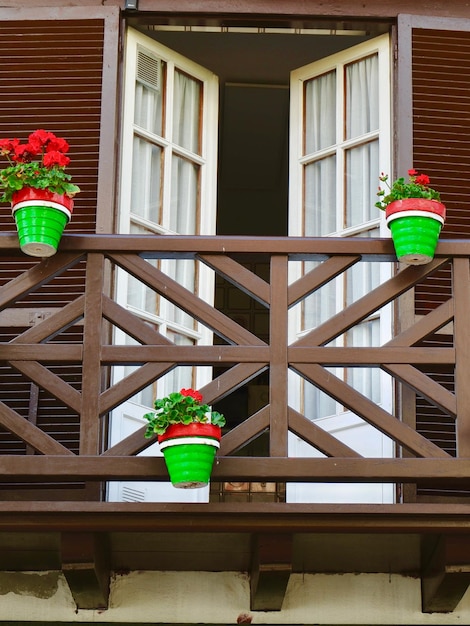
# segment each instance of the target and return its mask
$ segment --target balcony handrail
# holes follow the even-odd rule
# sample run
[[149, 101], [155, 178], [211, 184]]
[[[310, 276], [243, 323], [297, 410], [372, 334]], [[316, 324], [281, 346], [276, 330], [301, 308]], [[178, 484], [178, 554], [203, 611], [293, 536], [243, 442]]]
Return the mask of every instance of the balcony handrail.
[[[465, 382], [468, 353], [466, 330], [470, 284], [470, 240], [443, 240], [438, 245], [435, 260], [428, 265], [402, 269], [388, 281], [294, 342], [287, 342], [287, 309], [360, 261], [395, 262], [391, 239], [212, 236], [65, 235], [57, 255], [43, 261], [28, 259], [18, 250], [16, 234], [4, 233], [0, 235], [0, 252], [5, 259], [20, 259], [30, 267], [0, 287], [0, 311], [18, 306], [24, 297], [81, 262], [85, 264], [84, 291], [40, 323], [0, 346], [0, 359], [80, 415], [81, 433], [79, 454], [73, 452], [4, 403], [0, 401], [0, 425], [37, 452], [33, 455], [0, 455], [1, 480], [9, 482], [131, 480], [168, 480], [163, 459], [135, 456], [153, 442], [143, 439], [143, 428], [111, 448], [100, 449], [100, 419], [175, 365], [231, 365], [230, 369], [202, 389], [206, 402], [215, 403], [269, 367], [272, 379], [270, 404], [224, 435], [213, 479], [229, 481], [340, 482], [407, 482], [438, 485], [465, 485], [470, 471], [470, 451], [467, 436], [470, 424], [463, 407], [469, 406]], [[139, 277], [148, 286], [162, 294], [162, 275], [146, 259], [197, 259], [270, 308], [273, 342], [266, 343], [187, 291], [188, 302], [183, 304], [184, 289], [169, 278], [165, 282], [165, 295], [226, 339], [226, 346], [174, 346], [114, 301], [101, 282], [105, 263]], [[458, 420], [457, 459], [405, 423], [347, 385], [331, 378], [326, 367], [368, 366], [381, 367], [394, 378]], [[363, 458], [288, 405], [287, 399], [287, 367], [308, 380], [395, 441], [400, 451], [399, 459]], [[452, 284], [459, 284], [446, 301], [383, 346], [371, 348], [328, 346], [330, 342], [388, 303], [392, 303], [443, 266], [452, 266]], [[416, 365], [453, 366], [459, 395], [447, 390], [420, 371]], [[326, 458], [292, 458], [287, 455], [287, 437], [289, 430], [322, 452]], [[271, 446], [270, 457], [233, 457], [243, 445], [269, 429]], [[102, 323], [119, 327], [132, 325], [132, 334], [142, 345], [122, 346], [103, 341]], [[139, 374], [132, 374], [119, 384], [101, 386], [103, 366], [141, 363]], [[57, 362], [82, 364], [83, 378], [78, 390], [57, 377], [48, 367]], [[244, 269], [241, 260], [246, 256], [269, 256], [273, 280], [266, 282]], [[427, 347], [416, 343], [452, 322], [454, 338], [452, 347]], [[293, 261], [322, 261], [319, 269], [290, 285], [287, 266]], [[49, 341], [64, 329], [78, 323], [83, 324], [83, 344]]]

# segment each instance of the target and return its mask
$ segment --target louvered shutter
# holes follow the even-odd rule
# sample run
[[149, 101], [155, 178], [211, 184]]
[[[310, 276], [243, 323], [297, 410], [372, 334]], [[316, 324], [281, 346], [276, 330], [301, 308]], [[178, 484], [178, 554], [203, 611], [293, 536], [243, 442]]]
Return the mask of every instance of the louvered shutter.
[[[398, 170], [403, 174], [410, 166], [430, 176], [432, 187], [438, 189], [447, 208], [447, 219], [441, 234], [441, 238], [468, 238], [470, 234], [470, 180], [467, 174], [470, 169], [470, 146], [468, 139], [470, 128], [470, 91], [468, 87], [470, 72], [470, 20], [441, 19], [416, 16], [400, 16], [398, 31], [399, 58], [398, 87]], [[452, 455], [456, 454], [456, 435], [455, 420], [432, 406], [423, 398], [417, 397], [416, 402], [416, 428], [424, 435]], [[426, 314], [451, 296], [450, 268], [445, 268], [418, 286], [415, 295], [415, 314], [420, 315]], [[449, 390], [454, 391], [454, 368], [442, 366], [438, 368], [423, 368], [426, 373]], [[470, 493], [457, 490], [418, 489], [418, 498], [426, 499], [432, 496], [467, 497]], [[437, 334], [425, 340], [427, 345], [444, 346], [452, 345], [452, 335]]]
[[[119, 12], [117, 8], [109, 9], [86, 7], [79, 9], [69, 8], [21, 11], [21, 20], [11, 19], [19, 13], [0, 8], [0, 138], [17, 137], [24, 140], [36, 129], [43, 128], [67, 139], [70, 145], [71, 164], [68, 170], [82, 191], [76, 198], [73, 216], [66, 232], [96, 232], [97, 217], [101, 224], [113, 223], [113, 199], [112, 195], [115, 147], [115, 123]], [[0, 400], [74, 452], [78, 452], [79, 430], [78, 416], [56, 399], [37, 387], [8, 365], [0, 364]], [[16, 305], [14, 309], [0, 318], [0, 333], [3, 341], [8, 341], [34, 323], [35, 314], [51, 307], [60, 307], [84, 291], [84, 266], [78, 266], [67, 279], [56, 279]], [[53, 498], [55, 492], [60, 499], [81, 499], [88, 490], [84, 484], [68, 484], [61, 487], [40, 485], [34, 490], [34, 499]], [[0, 285], [39, 261], [25, 256], [24, 260], [1, 259], [0, 267]], [[0, 428], [0, 454], [33, 454], [22, 441]], [[32, 495], [31, 485], [1, 485], [0, 499], [30, 499]], [[81, 373], [79, 366], [57, 366], [53, 371], [73, 386], [79, 384]], [[10, 206], [0, 206], [0, 228], [4, 231], [14, 230]], [[81, 325], [76, 325], [54, 340], [82, 343]], [[95, 485], [92, 492], [98, 497], [98, 491]], [[100, 163], [100, 153], [105, 156]]]

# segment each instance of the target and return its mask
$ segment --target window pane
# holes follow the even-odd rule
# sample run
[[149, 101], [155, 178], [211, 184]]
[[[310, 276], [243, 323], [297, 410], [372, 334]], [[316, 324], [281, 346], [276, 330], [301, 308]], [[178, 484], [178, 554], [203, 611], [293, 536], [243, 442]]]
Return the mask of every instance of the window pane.
[[336, 231], [336, 158], [332, 156], [312, 163], [304, 167], [305, 185], [305, 236], [322, 236], [332, 232]]
[[[376, 367], [359, 367], [357, 368], [348, 368], [346, 374], [348, 383], [357, 391], [364, 395], [378, 405], [381, 401], [380, 386], [380, 370]], [[349, 346], [361, 347], [378, 346], [380, 341], [380, 319], [374, 319], [356, 326], [348, 332], [347, 342]]]
[[[159, 315], [158, 304], [159, 302], [157, 293], [145, 285], [135, 277], [129, 275], [128, 280], [127, 303], [134, 308], [142, 310], [154, 315]], [[146, 235], [151, 234], [148, 230], [135, 224], [131, 224], [130, 233], [138, 235]], [[157, 260], [153, 259], [149, 259], [146, 261], [154, 267], [157, 267]]]
[[[165, 264], [165, 273], [169, 275], [172, 279], [192, 293], [196, 293], [196, 261], [180, 259], [178, 260], [168, 260]], [[196, 324], [194, 318], [176, 305], [168, 302], [165, 311], [165, 318], [170, 321], [187, 328], [193, 330]]]
[[199, 166], [185, 159], [175, 156], [172, 158], [172, 168], [170, 220], [170, 229], [181, 234], [190, 235], [196, 234], [196, 219], [198, 204], [198, 196]]
[[305, 153], [308, 154], [332, 145], [336, 142], [335, 124], [336, 104], [336, 72], [333, 71], [314, 79], [307, 81], [305, 85]]
[[[369, 293], [380, 284], [380, 263], [363, 261], [356, 264], [346, 272], [346, 294], [347, 292], [346, 304], [348, 305]], [[362, 232], [361, 237], [379, 237], [379, 228]]]
[[346, 151], [346, 227], [355, 226], [380, 216], [379, 211], [375, 206], [377, 189], [377, 183], [379, 175], [379, 145], [377, 140]]
[[[152, 133], [162, 136], [163, 132], [163, 109], [162, 92], [161, 88], [142, 82], [138, 75], [136, 83], [134, 117], [134, 123]], [[162, 62], [144, 55], [151, 63], [158, 64], [161, 69]]]
[[178, 145], [187, 149], [195, 153], [200, 153], [200, 110], [201, 88], [200, 82], [180, 72], [175, 71], [175, 75], [173, 125], [173, 142]]
[[379, 101], [378, 76], [378, 56], [374, 55], [346, 66], [346, 138], [352, 138], [371, 131], [378, 129], [379, 123], [378, 109]]
[[137, 136], [134, 139], [134, 152], [131, 187], [131, 212], [141, 217], [149, 220], [158, 223], [160, 218], [161, 155], [162, 151], [159, 147]]

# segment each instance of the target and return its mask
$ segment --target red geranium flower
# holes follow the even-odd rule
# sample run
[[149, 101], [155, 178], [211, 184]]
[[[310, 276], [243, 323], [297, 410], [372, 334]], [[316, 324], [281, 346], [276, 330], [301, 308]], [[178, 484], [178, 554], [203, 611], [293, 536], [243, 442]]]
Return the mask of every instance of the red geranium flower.
[[188, 396], [193, 398], [196, 402], [201, 403], [203, 399], [203, 396], [197, 391], [193, 389], [189, 388], [187, 389], [181, 389], [180, 392], [183, 396]]

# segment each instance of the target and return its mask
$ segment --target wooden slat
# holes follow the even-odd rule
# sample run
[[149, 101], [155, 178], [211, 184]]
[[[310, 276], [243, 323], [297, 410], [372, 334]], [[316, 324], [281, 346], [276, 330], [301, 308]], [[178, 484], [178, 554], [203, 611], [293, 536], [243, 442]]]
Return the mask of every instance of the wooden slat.
[[446, 453], [387, 412], [328, 371], [316, 364], [306, 365], [297, 366], [298, 372], [332, 397], [336, 398], [345, 406], [369, 423], [418, 456], [444, 457], [448, 456]]
[[314, 291], [320, 288], [355, 264], [362, 259], [358, 256], [342, 257], [336, 256], [322, 262], [319, 266], [308, 272], [289, 286], [288, 295], [288, 299], [289, 307], [293, 306]]
[[[80, 413], [82, 402], [82, 395], [60, 377], [42, 365], [36, 362], [20, 361], [11, 361], [11, 366], [23, 374], [29, 379], [34, 382], [40, 387], [45, 389], [55, 397], [61, 401], [75, 412]], [[57, 361], [57, 358], [60, 354], [60, 350], [54, 360]], [[52, 344], [50, 347], [55, 348]]]
[[117, 264], [147, 285], [161, 294], [167, 299], [195, 318], [203, 323], [223, 338], [233, 342], [251, 345], [267, 345], [253, 334], [243, 328], [187, 290], [181, 285], [139, 257], [128, 255], [121, 255], [113, 254], [112, 258]]
[[383, 366], [384, 371], [390, 373], [395, 379], [400, 381], [424, 397], [431, 403], [437, 406], [455, 418], [457, 414], [457, 402], [456, 395], [448, 391], [441, 385], [426, 375], [410, 365], [389, 365]]
[[[200, 255], [197, 257], [210, 267], [217, 271], [217, 274], [233, 284], [262, 304], [268, 306], [270, 302], [270, 293], [269, 284], [261, 278], [230, 257], [217, 255]], [[236, 275], [236, 283], [232, 279]]]
[[8, 431], [13, 433], [41, 454], [48, 455], [55, 455], [74, 454], [65, 447], [47, 435], [36, 426], [23, 418], [0, 401], [0, 425]]
[[289, 429], [302, 439], [327, 456], [332, 457], [344, 457], [357, 458], [362, 457], [357, 452], [323, 429], [310, 420], [293, 409], [289, 407]]
[[100, 254], [92, 254], [88, 256], [86, 274], [86, 290], [85, 295], [84, 318], [82, 393], [82, 403], [80, 413], [80, 454], [98, 454], [100, 447], [100, 434], [101, 430], [99, 416], [99, 401], [101, 389], [101, 349], [103, 332], [101, 323], [102, 315], [102, 304], [104, 261], [104, 256]]
[[455, 374], [455, 393], [457, 405], [456, 409], [457, 417], [457, 448], [459, 456], [470, 457], [470, 387], [468, 379], [468, 374], [470, 367], [470, 339], [469, 316], [470, 288], [470, 267], [468, 259], [456, 259], [453, 266], [454, 276], [454, 284], [459, 286], [455, 290], [454, 343], [460, 347], [456, 361]]
[[268, 429], [270, 422], [270, 410], [268, 406], [265, 406], [226, 434], [222, 438], [220, 448], [220, 455], [230, 455], [243, 447], [247, 442], [251, 441]]
[[19, 299], [30, 291], [36, 289], [79, 261], [82, 255], [73, 254], [57, 255], [53, 256], [46, 262], [38, 264], [33, 267], [2, 286], [0, 293], [0, 310], [12, 305], [15, 301]]
[[380, 308], [402, 294], [428, 275], [444, 264], [446, 260], [436, 259], [424, 266], [409, 267], [399, 273], [347, 307], [339, 313], [333, 316], [293, 344], [293, 346], [319, 345], [328, 343], [342, 334]]
[[288, 358], [287, 354], [288, 336], [288, 303], [287, 299], [288, 273], [288, 256], [279, 256], [271, 257], [270, 279], [271, 289], [270, 328], [269, 332], [271, 338], [269, 359], [270, 363], [269, 397], [270, 407], [270, 456], [288, 456]]

